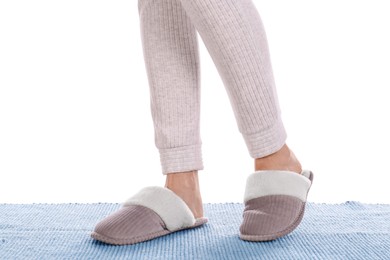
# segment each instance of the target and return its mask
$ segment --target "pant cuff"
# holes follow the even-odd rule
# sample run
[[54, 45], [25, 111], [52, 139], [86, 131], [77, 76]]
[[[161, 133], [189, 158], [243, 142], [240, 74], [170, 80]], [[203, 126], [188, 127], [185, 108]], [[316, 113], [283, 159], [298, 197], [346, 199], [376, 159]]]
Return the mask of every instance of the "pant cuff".
[[190, 171], [197, 170], [202, 170], [204, 169], [202, 157], [201, 144], [193, 145], [171, 148], [159, 149], [161, 165], [162, 167], [162, 172], [164, 176], [169, 173]]
[[242, 134], [247, 146], [250, 156], [255, 159], [257, 158], [261, 158], [276, 152], [281, 149], [285, 142], [287, 138], [287, 134], [281, 119], [279, 118], [272, 127], [268, 129], [260, 131], [261, 132], [250, 134]]

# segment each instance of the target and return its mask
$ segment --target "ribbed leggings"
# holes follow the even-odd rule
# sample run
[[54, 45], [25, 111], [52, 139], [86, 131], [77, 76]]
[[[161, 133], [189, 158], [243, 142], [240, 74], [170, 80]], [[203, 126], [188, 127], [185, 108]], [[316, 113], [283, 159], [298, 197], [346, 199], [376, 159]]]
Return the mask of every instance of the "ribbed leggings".
[[[241, 133], [252, 158], [259, 158], [278, 151], [284, 144], [287, 137], [282, 121], [270, 58], [266, 34], [259, 14], [252, 0], [138, 0], [138, 6], [143, 53], [150, 91], [150, 105], [154, 128], [155, 144], [159, 152], [163, 174], [204, 169], [202, 157], [202, 142], [200, 134], [200, 66], [197, 31], [203, 41], [215, 65], [224, 85], [233, 109], [239, 132]], [[217, 96], [214, 103], [218, 104]]]

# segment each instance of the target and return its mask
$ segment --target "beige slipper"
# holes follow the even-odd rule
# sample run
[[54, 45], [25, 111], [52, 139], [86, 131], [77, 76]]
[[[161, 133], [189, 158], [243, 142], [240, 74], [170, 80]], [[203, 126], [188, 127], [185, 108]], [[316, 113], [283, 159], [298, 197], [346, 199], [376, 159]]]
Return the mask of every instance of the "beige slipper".
[[264, 241], [273, 240], [286, 235], [294, 230], [300, 223], [304, 214], [307, 196], [313, 180], [313, 173], [308, 170], [303, 170], [301, 174], [289, 171], [266, 170], [257, 171], [248, 176], [245, 192], [244, 199], [245, 208], [243, 214], [243, 220], [240, 229], [240, 239], [251, 241]]
[[95, 239], [105, 243], [116, 245], [128, 245], [146, 241], [178, 231], [198, 227], [209, 221], [204, 217], [195, 219], [193, 213], [182, 199], [172, 191], [163, 187], [151, 186], [144, 188], [123, 203], [120, 209], [105, 218], [98, 223], [90, 236]]

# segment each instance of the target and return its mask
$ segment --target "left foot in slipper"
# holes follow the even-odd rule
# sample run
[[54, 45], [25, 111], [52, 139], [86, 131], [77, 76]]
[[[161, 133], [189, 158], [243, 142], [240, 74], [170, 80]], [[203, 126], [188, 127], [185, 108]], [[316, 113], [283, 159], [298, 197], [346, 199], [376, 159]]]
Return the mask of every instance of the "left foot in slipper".
[[308, 170], [302, 170], [301, 165], [291, 150], [285, 144], [278, 152], [262, 158], [255, 159], [255, 172], [248, 176], [246, 184], [244, 199], [245, 208], [243, 214], [243, 220], [239, 230], [241, 239], [251, 241], [266, 241], [273, 240], [286, 235], [294, 230], [300, 223], [304, 214], [307, 196], [313, 180], [313, 173]]

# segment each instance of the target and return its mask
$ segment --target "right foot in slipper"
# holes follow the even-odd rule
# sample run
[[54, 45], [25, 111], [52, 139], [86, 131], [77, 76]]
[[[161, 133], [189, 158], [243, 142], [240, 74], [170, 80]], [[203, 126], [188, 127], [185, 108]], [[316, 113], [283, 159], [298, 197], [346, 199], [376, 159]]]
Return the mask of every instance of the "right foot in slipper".
[[105, 243], [116, 245], [128, 245], [146, 241], [178, 231], [186, 229], [193, 228], [200, 226], [209, 220], [203, 217], [195, 218], [191, 210], [182, 199], [169, 189], [157, 186], [150, 186], [142, 189], [123, 203], [121, 208], [105, 218], [98, 223], [90, 236], [95, 239]]
[[203, 216], [203, 211], [202, 202], [200, 196], [198, 181], [196, 172], [176, 173], [174, 176], [170, 174], [167, 176], [166, 187], [152, 186], [144, 188], [127, 200], [120, 209], [105, 218], [98, 223], [90, 236], [95, 239], [105, 243], [116, 245], [128, 245], [146, 241], [178, 231], [200, 226], [209, 220]]

